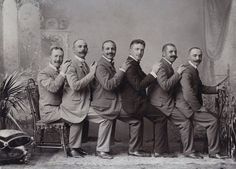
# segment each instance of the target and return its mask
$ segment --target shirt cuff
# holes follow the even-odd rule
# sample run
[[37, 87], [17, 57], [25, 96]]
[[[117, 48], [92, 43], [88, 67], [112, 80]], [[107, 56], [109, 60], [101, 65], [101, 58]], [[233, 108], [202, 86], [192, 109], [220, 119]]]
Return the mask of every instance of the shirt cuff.
[[125, 72], [126, 72], [124, 69], [120, 68], [119, 69], [120, 71]]
[[149, 73], [155, 78], [157, 78], [157, 77], [156, 73], [152, 72]]
[[66, 73], [60, 72], [60, 76], [61, 75], [65, 78], [66, 75], [64, 74]]

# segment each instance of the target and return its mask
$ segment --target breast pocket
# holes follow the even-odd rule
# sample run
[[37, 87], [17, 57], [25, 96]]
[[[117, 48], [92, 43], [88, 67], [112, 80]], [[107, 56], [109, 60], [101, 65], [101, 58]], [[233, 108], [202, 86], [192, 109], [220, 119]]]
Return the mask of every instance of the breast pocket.
[[73, 93], [71, 97], [72, 97], [72, 101], [81, 101], [82, 99], [82, 95], [80, 93], [76, 92], [77, 93]]

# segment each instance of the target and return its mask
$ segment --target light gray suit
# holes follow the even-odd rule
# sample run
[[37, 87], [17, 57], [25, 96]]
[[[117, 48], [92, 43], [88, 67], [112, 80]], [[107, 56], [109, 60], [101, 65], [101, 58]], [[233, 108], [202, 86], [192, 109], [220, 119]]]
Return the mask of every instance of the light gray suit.
[[[40, 98], [39, 103], [40, 101], [40, 107], [41, 121], [47, 123], [49, 123], [57, 121], [63, 119], [68, 121], [68, 119], [64, 119], [65, 115], [62, 113], [65, 111], [61, 111], [61, 107], [60, 106], [62, 102], [63, 87], [65, 79], [59, 72], [52, 67], [51, 66], [47, 66], [46, 68], [39, 72], [38, 77], [38, 82]], [[79, 143], [78, 142], [77, 135], [79, 128], [76, 124], [72, 124], [70, 128], [69, 143], [70, 147], [73, 148], [78, 148]], [[69, 115], [68, 111], [67, 113], [66, 111], [66, 115]]]
[[72, 62], [66, 74], [67, 82], [65, 89], [63, 93], [63, 97], [62, 101], [61, 108], [64, 119], [73, 123], [78, 123], [77, 141], [78, 147], [81, 147], [82, 139], [82, 134], [83, 122], [86, 117], [90, 121], [99, 124], [99, 129], [97, 145], [97, 151], [109, 152], [109, 148], [110, 140], [108, 137], [109, 133], [112, 128], [112, 121], [104, 118], [98, 114], [92, 109], [90, 108], [91, 96], [91, 88], [90, 84], [94, 78], [94, 74], [90, 73], [88, 65], [84, 62], [82, 62], [75, 57], [73, 57]]

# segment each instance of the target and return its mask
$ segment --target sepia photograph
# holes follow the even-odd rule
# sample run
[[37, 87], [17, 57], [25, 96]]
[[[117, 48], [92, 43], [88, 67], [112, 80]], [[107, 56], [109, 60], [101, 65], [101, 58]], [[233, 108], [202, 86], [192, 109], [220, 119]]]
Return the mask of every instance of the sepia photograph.
[[62, 169], [66, 168], [89, 169], [231, 169], [236, 168], [236, 33], [236, 0], [0, 0], [0, 169]]

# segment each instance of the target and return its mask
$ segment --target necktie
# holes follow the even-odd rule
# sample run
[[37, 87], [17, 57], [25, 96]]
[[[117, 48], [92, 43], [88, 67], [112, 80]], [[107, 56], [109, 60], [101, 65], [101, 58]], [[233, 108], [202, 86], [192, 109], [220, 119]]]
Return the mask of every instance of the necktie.
[[113, 67], [114, 67], [114, 61], [113, 60], [110, 62]]
[[86, 63], [84, 62], [82, 62], [82, 66], [85, 73], [88, 74], [89, 73], [89, 69]]

